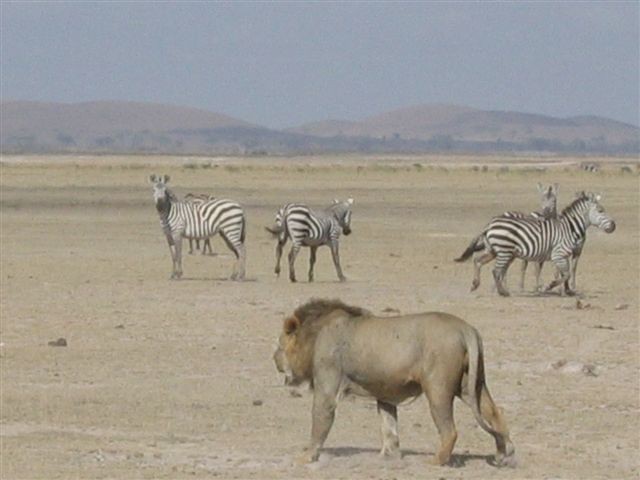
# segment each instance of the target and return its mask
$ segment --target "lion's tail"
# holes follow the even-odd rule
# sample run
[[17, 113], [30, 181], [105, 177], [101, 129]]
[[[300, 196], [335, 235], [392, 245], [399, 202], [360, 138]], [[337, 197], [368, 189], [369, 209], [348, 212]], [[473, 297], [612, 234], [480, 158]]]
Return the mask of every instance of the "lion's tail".
[[499, 435], [499, 433], [488, 424], [482, 416], [480, 403], [482, 392], [485, 387], [485, 379], [484, 364], [482, 340], [478, 332], [474, 329], [470, 329], [465, 335], [468, 356], [467, 395], [466, 401], [471, 408], [478, 423], [484, 430], [493, 435]]
[[485, 248], [484, 237], [484, 232], [479, 235], [473, 239], [467, 248], [460, 257], [453, 260], [456, 262], [463, 262], [472, 256], [472, 254]]

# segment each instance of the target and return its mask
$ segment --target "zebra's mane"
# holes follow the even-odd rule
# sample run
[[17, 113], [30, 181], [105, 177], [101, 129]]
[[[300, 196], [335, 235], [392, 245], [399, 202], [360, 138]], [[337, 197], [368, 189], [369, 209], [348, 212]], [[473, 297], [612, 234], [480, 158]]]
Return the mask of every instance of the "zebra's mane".
[[170, 188], [166, 187], [165, 190], [166, 195], [172, 202], [176, 202], [180, 200], [178, 198], [177, 196]]
[[349, 204], [345, 201], [340, 201], [342, 202], [335, 203], [329, 206], [325, 209], [326, 212], [334, 214], [341, 215], [345, 213], [349, 208]]
[[583, 191], [579, 193], [577, 198], [575, 199], [567, 206], [562, 210], [561, 215], [565, 216], [571, 213], [577, 212], [583, 210], [586, 205], [592, 198], [591, 194], [588, 194]]

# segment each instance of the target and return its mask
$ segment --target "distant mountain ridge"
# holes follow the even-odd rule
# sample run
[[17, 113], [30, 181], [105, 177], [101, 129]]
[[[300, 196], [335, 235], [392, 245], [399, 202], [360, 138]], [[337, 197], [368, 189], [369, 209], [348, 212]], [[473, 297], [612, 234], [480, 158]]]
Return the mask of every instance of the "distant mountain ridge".
[[596, 116], [586, 116], [566, 118], [559, 118], [535, 114], [507, 111], [488, 111], [451, 105], [423, 105], [394, 110], [366, 118], [358, 122], [331, 121], [311, 123], [290, 129], [290, 131], [320, 136], [361, 136], [377, 138], [390, 137], [418, 140], [428, 140], [436, 136], [450, 136], [453, 141], [490, 142], [525, 142], [535, 138], [565, 142], [582, 141], [587, 142], [604, 135], [609, 142], [617, 144], [637, 140], [639, 129], [632, 125]]
[[46, 153], [75, 152], [99, 153], [242, 154], [294, 154], [333, 152], [398, 153], [457, 151], [464, 152], [533, 151], [633, 154], [640, 152], [640, 127], [596, 116], [581, 116], [561, 118], [518, 112], [481, 110], [468, 107], [442, 104], [413, 106], [382, 113], [359, 121], [333, 120], [314, 122], [283, 130], [274, 130], [225, 115], [195, 108], [139, 102], [103, 101], [70, 104], [20, 101], [0, 103], [0, 148], [3, 153]]

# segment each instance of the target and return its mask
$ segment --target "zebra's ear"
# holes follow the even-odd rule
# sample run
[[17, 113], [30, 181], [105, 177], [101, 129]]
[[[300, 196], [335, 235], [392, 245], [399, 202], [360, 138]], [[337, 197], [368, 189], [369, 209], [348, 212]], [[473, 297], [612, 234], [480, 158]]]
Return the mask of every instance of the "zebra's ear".
[[541, 194], [545, 193], [545, 189], [543, 185], [539, 182], [538, 181], [537, 186], [538, 192]]
[[557, 197], [559, 190], [559, 185], [558, 183], [554, 183], [553, 186], [553, 192]]
[[579, 198], [585, 197], [586, 195], [584, 191], [584, 190], [582, 191], [577, 191], [575, 194], [576, 197]]
[[294, 315], [292, 316], [287, 318], [284, 322], [284, 326], [283, 326], [285, 334], [290, 335], [292, 334], [299, 328], [300, 324], [300, 320]]
[[335, 205], [341, 202], [337, 199], [335, 197], [333, 200], [333, 204]]
[[165, 184], [169, 182], [170, 178], [170, 176], [168, 175], [164, 175], [164, 182]]
[[155, 174], [151, 174], [149, 177], [149, 181], [152, 183], [155, 183], [157, 179], [157, 176]]
[[353, 205], [354, 204], [354, 200], [353, 198], [349, 198], [348, 197], [347, 202], [349, 205]]

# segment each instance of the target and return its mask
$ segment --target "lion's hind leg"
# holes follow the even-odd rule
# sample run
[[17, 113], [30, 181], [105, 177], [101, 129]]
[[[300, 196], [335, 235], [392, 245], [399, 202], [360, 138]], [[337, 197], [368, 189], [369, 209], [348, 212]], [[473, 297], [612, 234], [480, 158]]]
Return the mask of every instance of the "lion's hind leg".
[[515, 456], [515, 448], [509, 437], [509, 432], [506, 421], [504, 418], [502, 409], [495, 405], [486, 386], [487, 385], [483, 385], [480, 398], [480, 407], [483, 418], [486, 420], [495, 432], [490, 432], [494, 437], [497, 449], [496, 462], [499, 466], [507, 466], [516, 467]]
[[[496, 462], [497, 466], [504, 466], [515, 467], [516, 465], [514, 444], [510, 440], [508, 428], [501, 409], [494, 402], [486, 386], [482, 385], [479, 402], [481, 419], [477, 419], [480, 426], [494, 437], [497, 449]], [[473, 408], [471, 404], [474, 400], [467, 394], [463, 394], [461, 398], [466, 403]]]
[[448, 388], [447, 382], [439, 382], [435, 381], [428, 384], [422, 385], [428, 399], [432, 417], [439, 433], [441, 444], [438, 451], [430, 462], [435, 465], [446, 465], [450, 460], [451, 456], [457, 437], [457, 432], [455, 426], [453, 412], [453, 403], [455, 392], [453, 388]]
[[380, 455], [389, 458], [401, 458], [401, 453], [399, 447], [399, 438], [397, 424], [397, 406], [381, 401], [377, 401], [378, 412], [381, 418], [382, 447]]

